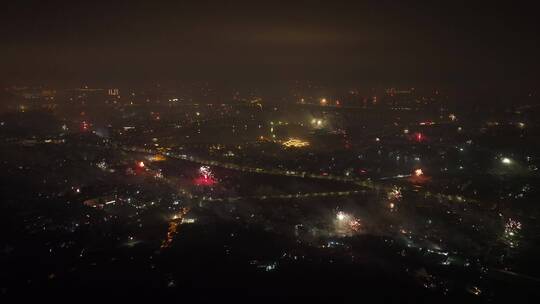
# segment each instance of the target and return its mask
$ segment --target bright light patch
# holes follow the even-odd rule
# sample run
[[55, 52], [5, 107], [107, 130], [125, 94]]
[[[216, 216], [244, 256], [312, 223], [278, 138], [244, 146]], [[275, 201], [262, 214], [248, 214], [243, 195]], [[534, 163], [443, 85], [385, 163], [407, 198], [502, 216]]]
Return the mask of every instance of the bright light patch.
[[414, 134], [414, 140], [417, 142], [423, 142], [425, 140], [425, 136], [422, 133], [418, 132]]
[[147, 159], [153, 162], [158, 162], [167, 160], [166, 159], [166, 157], [160, 154], [154, 154], [156, 155], [148, 156]]
[[401, 188], [395, 186], [388, 192], [387, 196], [389, 200], [398, 200], [402, 198], [402, 195]]
[[282, 145], [288, 148], [300, 148], [304, 147], [309, 146], [309, 142], [298, 139], [297, 139], [292, 138], [287, 141], [283, 142]]
[[201, 166], [199, 169], [199, 176], [195, 179], [194, 184], [200, 186], [212, 186], [217, 183], [216, 182], [216, 181], [211, 170], [209, 166]]
[[501, 162], [506, 165], [508, 165], [512, 164], [512, 160], [509, 158], [505, 157], [501, 159]]
[[336, 215], [336, 228], [338, 232], [338, 233], [342, 234], [349, 235], [352, 233], [356, 233], [360, 231], [362, 227], [361, 221], [357, 218], [356, 219], [353, 215], [343, 212], [344, 211], [339, 211]]
[[199, 172], [204, 178], [208, 178], [212, 176], [212, 173], [209, 166], [201, 166], [199, 170]]

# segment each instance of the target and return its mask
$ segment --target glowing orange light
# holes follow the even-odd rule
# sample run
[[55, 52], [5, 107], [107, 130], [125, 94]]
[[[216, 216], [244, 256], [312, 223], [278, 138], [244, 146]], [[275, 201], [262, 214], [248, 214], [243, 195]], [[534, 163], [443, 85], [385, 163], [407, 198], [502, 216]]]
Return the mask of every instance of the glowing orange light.
[[414, 171], [414, 175], [418, 177], [423, 175], [424, 174], [422, 169], [417, 169]]
[[304, 147], [309, 146], [309, 142], [298, 139], [292, 138], [287, 141], [283, 142], [282, 145], [288, 148], [294, 147], [295, 148], [300, 148]]
[[139, 161], [141, 162], [138, 162], [138, 167], [143, 168], [145, 167], [145, 165], [143, 161]]
[[147, 159], [153, 162], [158, 162], [165, 161], [166, 159], [166, 157], [160, 154], [155, 154], [155, 155], [147, 157]]

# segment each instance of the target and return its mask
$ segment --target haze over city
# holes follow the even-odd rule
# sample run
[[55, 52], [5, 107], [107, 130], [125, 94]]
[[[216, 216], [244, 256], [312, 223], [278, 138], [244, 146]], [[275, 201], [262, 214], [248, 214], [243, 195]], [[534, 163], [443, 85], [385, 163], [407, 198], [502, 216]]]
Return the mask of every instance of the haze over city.
[[0, 212], [0, 299], [70, 299], [83, 296], [137, 298], [144, 296], [199, 300], [272, 301], [327, 299], [336, 302], [367, 301], [406, 303], [464, 303], [537, 302], [540, 284], [538, 218], [540, 151], [537, 144], [540, 133], [539, 91], [540, 45], [536, 6], [529, 2], [386, 1], [27, 1], [3, 2], [0, 14]]

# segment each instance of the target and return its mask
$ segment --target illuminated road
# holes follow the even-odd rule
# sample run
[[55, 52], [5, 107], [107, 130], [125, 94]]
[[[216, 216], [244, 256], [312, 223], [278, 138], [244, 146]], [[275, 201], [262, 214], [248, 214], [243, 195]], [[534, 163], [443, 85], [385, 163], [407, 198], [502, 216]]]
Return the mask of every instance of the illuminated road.
[[[206, 165], [245, 172], [303, 178], [321, 179], [353, 184], [371, 190], [387, 192], [391, 191], [393, 186], [389, 185], [369, 179], [359, 179], [350, 177], [340, 176], [329, 174], [326, 175], [288, 170], [272, 169], [268, 169], [245, 166], [206, 159], [194, 156], [190, 156], [183, 154], [168, 152], [163, 153], [150, 149], [146, 149], [133, 147], [129, 148], [122, 148], [122, 150], [145, 154], [163, 154], [170, 158]], [[417, 193], [425, 198], [433, 198], [441, 201], [447, 201], [461, 203], [479, 203], [474, 199], [468, 198], [458, 195], [451, 195], [439, 193], [433, 193], [426, 190], [416, 189], [408, 187], [404, 190], [409, 190]], [[338, 192], [327, 192], [329, 196], [340, 196], [357, 194], [350, 190], [347, 194], [341, 194], [337, 195]], [[295, 198], [295, 194], [274, 197], [270, 196], [263, 199], [274, 198], [278, 199], [283, 198]], [[310, 194], [302, 194], [297, 198], [308, 198]], [[409, 175], [404, 175], [395, 177], [403, 178]]]
[[169, 152], [162, 153], [150, 149], [134, 148], [122, 148], [126, 151], [147, 154], [162, 154], [173, 159], [178, 159], [195, 163], [234, 170], [238, 171], [254, 173], [285, 176], [294, 177], [319, 179], [332, 180], [340, 182], [354, 183], [363, 182], [367, 182], [367, 180], [361, 180], [353, 178], [341, 176], [331, 175], [332, 174], [325, 175], [303, 172], [288, 170], [272, 169], [254, 168], [256, 167], [242, 166], [231, 163], [225, 163], [213, 160], [209, 160], [194, 156]]
[[332, 197], [347, 196], [359, 194], [365, 192], [365, 190], [355, 190], [351, 191], [323, 192], [301, 193], [293, 194], [271, 195], [254, 196], [238, 197], [217, 198], [207, 197], [203, 197], [199, 198], [203, 201], [218, 202], [232, 202], [236, 201], [249, 199], [250, 200], [265, 200], [288, 199], [300, 199], [322, 197]]

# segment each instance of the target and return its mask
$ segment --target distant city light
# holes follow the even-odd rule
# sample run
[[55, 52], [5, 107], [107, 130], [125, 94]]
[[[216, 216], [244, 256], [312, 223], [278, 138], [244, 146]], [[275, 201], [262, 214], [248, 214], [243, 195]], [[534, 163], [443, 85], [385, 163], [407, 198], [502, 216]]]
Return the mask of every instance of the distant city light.
[[532, 299], [540, 290], [540, 256], [540, 55], [540, 35], [535, 21], [539, 11], [527, 2], [491, 2], [466, 6], [431, 3], [385, 5], [382, 1], [317, 2], [217, 1], [211, 4], [184, 1], [142, 6], [135, 1], [120, 4], [68, 1], [59, 5], [51, 1], [6, 1], [3, 56], [5, 80], [0, 86], [0, 143], [2, 147], [2, 225], [0, 294], [15, 297], [29, 295], [58, 297], [78, 290], [81, 298], [93, 294], [105, 300], [113, 290], [125, 298], [140, 293], [189, 300], [191, 294], [221, 297], [228, 295], [329, 295], [334, 299], [353, 297], [359, 302], [371, 295], [384, 300], [446, 302], [490, 302]]
[[148, 156], [147, 159], [153, 162], [158, 162], [167, 160], [166, 159], [166, 157], [161, 154], [156, 154], [154, 155]]
[[311, 121], [312, 126], [316, 128], [318, 128], [322, 127], [324, 122], [323, 119], [315, 118], [314, 117]]
[[84, 120], [81, 124], [81, 128], [83, 131], [87, 131], [89, 128], [89, 124], [85, 121]]
[[415, 134], [414, 132], [414, 140], [418, 142], [421, 142], [425, 140], [425, 136], [421, 133], [420, 132], [416, 132]]
[[501, 159], [501, 162], [506, 165], [508, 165], [512, 164], [513, 161], [509, 158], [507, 157], [505, 157]]
[[309, 142], [298, 139], [292, 138], [282, 143], [282, 145], [288, 148], [292, 148], [290, 147], [296, 148], [300, 148], [304, 147], [309, 146]]

